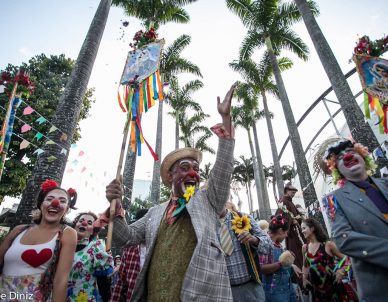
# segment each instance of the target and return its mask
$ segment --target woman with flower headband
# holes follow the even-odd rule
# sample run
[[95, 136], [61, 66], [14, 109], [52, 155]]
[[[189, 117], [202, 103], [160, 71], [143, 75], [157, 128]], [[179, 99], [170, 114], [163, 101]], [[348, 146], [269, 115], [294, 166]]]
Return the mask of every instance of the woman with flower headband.
[[270, 252], [266, 255], [261, 255], [260, 258], [263, 285], [267, 302], [292, 302], [296, 301], [296, 296], [294, 288], [291, 281], [291, 277], [294, 269], [299, 275], [300, 269], [294, 265], [295, 256], [289, 251], [285, 251], [282, 245], [282, 243], [288, 235], [289, 224], [286, 218], [281, 214], [272, 217], [269, 226], [268, 234], [272, 241], [272, 246]]
[[99, 228], [94, 227], [94, 223], [98, 218], [93, 212], [82, 212], [77, 215], [73, 222], [73, 226], [77, 233], [78, 240], [72, 268], [69, 278], [68, 285], [68, 302], [81, 302], [108, 301], [110, 296], [110, 283], [107, 276], [113, 272], [113, 258], [105, 250], [104, 242], [97, 238]]
[[[303, 285], [312, 291], [313, 302], [341, 302], [358, 301], [356, 294], [352, 290], [350, 286], [345, 287], [343, 280], [350, 268], [350, 262], [347, 257], [340, 252], [334, 242], [328, 240], [328, 237], [320, 224], [315, 219], [307, 218], [302, 223], [302, 231], [308, 242], [303, 246], [302, 251], [304, 256], [303, 275]], [[339, 262], [335, 266], [335, 256]]]
[[37, 209], [33, 215], [34, 224], [16, 226], [8, 235], [0, 246], [0, 262], [3, 266], [2, 273], [0, 277], [0, 292], [2, 301], [47, 301], [64, 302], [66, 298], [67, 281], [72, 263], [76, 245], [76, 231], [64, 224], [64, 217], [70, 208], [74, 209], [77, 197], [76, 191], [72, 189], [66, 190], [62, 188], [53, 180], [46, 180], [41, 186], [37, 199]]

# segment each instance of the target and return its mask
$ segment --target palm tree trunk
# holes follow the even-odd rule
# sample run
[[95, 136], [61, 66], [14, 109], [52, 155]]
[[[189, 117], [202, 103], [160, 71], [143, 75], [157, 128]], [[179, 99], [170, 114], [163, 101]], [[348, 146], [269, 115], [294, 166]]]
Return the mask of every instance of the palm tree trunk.
[[[380, 146], [377, 139], [368, 123], [364, 123], [364, 115], [357, 103], [343, 73], [331, 49], [309, 7], [306, 0], [294, 0], [297, 6], [302, 15], [304, 22], [317, 52], [339, 102], [350, 130], [350, 132], [355, 141], [359, 142], [368, 147], [371, 152]], [[377, 161], [380, 170], [388, 165], [388, 159], [385, 157]]]
[[[35, 199], [42, 182], [47, 179], [52, 179], [61, 182], [65, 168], [71, 143], [75, 129], [79, 119], [80, 110], [87, 87], [99, 46], [105, 27], [111, 4], [111, 0], [101, 0], [99, 6], [93, 19], [79, 54], [74, 68], [67, 84], [64, 92], [59, 101], [57, 109], [53, 118], [53, 124], [57, 126], [67, 137], [61, 137], [62, 133], [58, 131], [53, 132], [48, 137], [58, 144], [45, 145], [44, 152], [38, 158], [34, 168], [32, 176], [29, 179], [18, 208], [15, 221], [16, 224], [26, 223], [30, 223], [30, 218], [29, 214], [35, 205]], [[52, 162], [50, 156], [56, 156], [55, 160]], [[62, 150], [62, 147], [67, 151], [65, 155]]]
[[176, 111], [175, 124], [175, 149], [179, 149], [179, 113], [180, 112]]
[[304, 152], [299, 133], [293, 114], [283, 81], [278, 63], [272, 47], [270, 37], [266, 37], [265, 41], [271, 62], [271, 65], [273, 69], [275, 78], [279, 92], [283, 110], [287, 125], [290, 137], [292, 147], [297, 168], [297, 170], [301, 186], [306, 209], [313, 203], [318, 201], [312, 179]]
[[[275, 139], [271, 120], [267, 102], [266, 94], [262, 91], [263, 102], [265, 114], [266, 121], [267, 125], [271, 148], [274, 165], [274, 183], [276, 182], [277, 187], [279, 195], [283, 193], [284, 187], [284, 183], [282, 177], [282, 172], [278, 155], [278, 153]], [[276, 197], [276, 192], [274, 192], [274, 193]], [[275, 185], [274, 188], [275, 190]]]
[[[253, 162], [253, 167], [254, 177], [256, 188], [258, 205], [259, 209], [260, 217], [265, 217], [265, 208], [263, 196], [261, 189], [260, 191], [261, 185], [261, 184], [259, 176], [259, 168], [258, 163], [256, 159], [255, 152], [250, 132], [247, 128], [247, 130], [249, 143]], [[252, 209], [250, 209], [250, 213], [252, 213], [253, 207], [253, 203], [252, 205]]]
[[260, 149], [258, 141], [258, 138], [256, 125], [255, 121], [252, 126], [254, 135], [254, 138], [256, 150], [256, 156], [258, 167], [258, 173], [260, 184], [260, 189], [262, 197], [264, 208], [263, 207], [264, 216], [260, 216], [260, 219], [269, 219], [271, 216], [271, 211], [268, 193], [264, 171]]
[[[253, 206], [251, 190], [250, 185], [250, 181], [247, 180], [246, 183], [246, 191], [248, 198], [248, 200], [249, 210], [251, 214], [253, 211]], [[247, 178], [249, 179], [249, 175]]]
[[163, 101], [159, 101], [158, 112], [157, 130], [156, 141], [155, 153], [156, 153], [158, 157], [158, 161], [154, 161], [153, 172], [153, 176], [151, 186], [151, 203], [152, 201], [154, 205], [159, 204], [160, 198], [160, 167], [161, 163], [162, 141], [162, 136], [163, 114]]

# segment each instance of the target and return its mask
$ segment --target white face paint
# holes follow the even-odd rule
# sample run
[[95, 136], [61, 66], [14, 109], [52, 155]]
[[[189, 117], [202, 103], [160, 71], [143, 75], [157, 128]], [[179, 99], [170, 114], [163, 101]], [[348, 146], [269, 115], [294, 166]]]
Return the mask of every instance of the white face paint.
[[197, 161], [189, 158], [184, 158], [186, 159], [182, 159], [175, 164], [176, 165], [171, 173], [172, 173], [173, 191], [174, 196], [182, 197], [188, 186], [193, 186], [198, 187], [200, 182], [199, 171], [199, 165]]

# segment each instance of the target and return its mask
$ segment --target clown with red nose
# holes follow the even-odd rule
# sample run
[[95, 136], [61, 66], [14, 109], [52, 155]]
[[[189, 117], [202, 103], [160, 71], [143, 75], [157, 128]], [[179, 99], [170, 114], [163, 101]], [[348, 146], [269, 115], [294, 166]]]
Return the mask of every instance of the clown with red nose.
[[322, 159], [327, 166], [326, 172], [330, 173], [335, 184], [339, 184], [340, 188], [328, 194], [322, 199], [327, 215], [332, 221], [332, 236], [340, 251], [351, 258], [360, 301], [367, 301], [380, 302], [387, 301], [385, 288], [388, 277], [388, 265], [386, 259], [388, 252], [388, 179], [372, 177], [377, 166], [366, 147], [358, 143], [354, 143], [349, 140], [340, 140], [327, 147]]

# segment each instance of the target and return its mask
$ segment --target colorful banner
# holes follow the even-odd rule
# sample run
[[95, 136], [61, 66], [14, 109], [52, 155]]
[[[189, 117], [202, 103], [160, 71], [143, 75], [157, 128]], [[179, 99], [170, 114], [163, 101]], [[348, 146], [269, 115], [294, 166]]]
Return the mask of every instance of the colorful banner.
[[379, 99], [383, 104], [388, 105], [388, 60], [383, 59], [378, 57], [373, 57], [366, 55], [355, 55], [354, 58], [356, 65], [357, 70], [359, 74], [363, 89], [369, 94]]
[[364, 54], [354, 55], [353, 59], [356, 63], [356, 67], [359, 74], [362, 86], [364, 90], [364, 109], [366, 118], [370, 119], [370, 112], [374, 111], [379, 119], [376, 125], [379, 125], [379, 132], [382, 134], [388, 134], [388, 124], [387, 120], [388, 102], [388, 60], [377, 57], [372, 57]]
[[138, 49], [129, 52], [121, 80], [121, 84], [118, 93], [118, 101], [121, 109], [128, 114], [127, 124], [130, 129], [130, 145], [133, 152], [137, 149], [137, 154], [141, 156], [141, 144], [145, 142], [154, 159], [158, 160], [157, 156], [143, 136], [141, 125], [141, 117], [143, 112], [147, 112], [149, 108], [153, 106], [156, 100], [163, 101], [163, 88], [160, 73], [158, 69], [162, 50], [164, 44], [164, 40], [159, 40], [146, 45]]
[[159, 69], [159, 64], [164, 43], [164, 39], [156, 41], [135, 50], [129, 52], [128, 55], [120, 82], [122, 85], [135, 82], [141, 82]]

